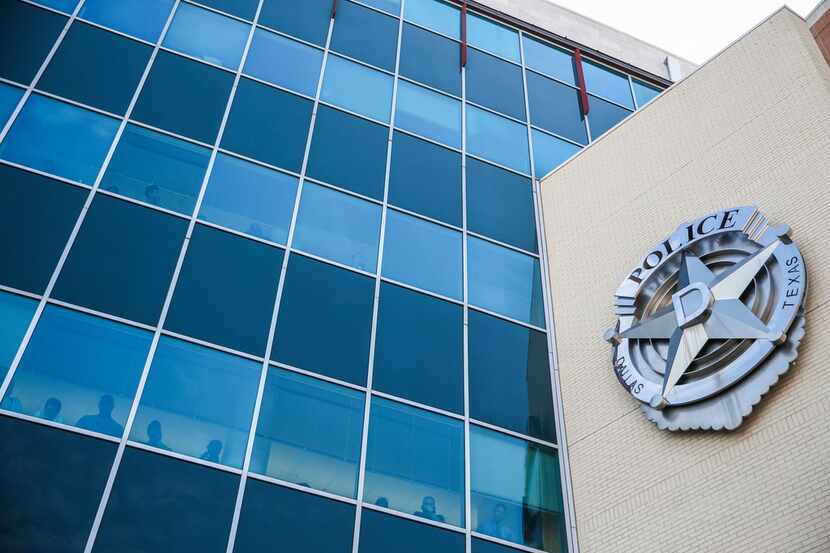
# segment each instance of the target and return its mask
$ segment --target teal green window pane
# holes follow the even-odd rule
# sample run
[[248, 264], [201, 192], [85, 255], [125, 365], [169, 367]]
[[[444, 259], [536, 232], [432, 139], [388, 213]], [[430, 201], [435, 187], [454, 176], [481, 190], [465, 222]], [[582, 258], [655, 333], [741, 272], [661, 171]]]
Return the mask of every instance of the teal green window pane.
[[467, 105], [467, 147], [470, 154], [479, 156], [524, 173], [530, 173], [528, 150], [527, 128], [523, 125], [473, 106]]
[[394, 71], [395, 67], [399, 20], [366, 8], [348, 0], [340, 0], [337, 6], [337, 12], [334, 25], [330, 48], [334, 51], [389, 71]]
[[0, 147], [0, 157], [5, 159], [86, 184], [93, 184], [117, 130], [119, 122], [115, 119], [33, 93], [29, 98]]
[[332, 189], [307, 182], [303, 188], [294, 240], [292, 246], [303, 251], [360, 269], [375, 273], [377, 260], [381, 215], [381, 206]]
[[263, 0], [260, 16], [259, 23], [287, 34], [321, 46], [325, 45], [331, 18], [331, 12], [332, 4], [331, 0], [305, 0], [301, 2], [297, 2], [282, 0]]
[[200, 0], [201, 4], [212, 7], [238, 17], [250, 20], [254, 18], [258, 4], [258, 0]]
[[239, 64], [250, 29], [249, 25], [211, 11], [186, 3], [180, 3], [162, 45], [214, 64], [235, 70]]
[[51, 49], [67, 20], [66, 17], [36, 7], [30, 4], [16, 1], [5, 1], [3, 5], [3, 15], [0, 19], [0, 77], [12, 80], [25, 85], [29, 85]]
[[469, 13], [467, 18], [468, 36], [469, 44], [520, 64], [520, 59], [519, 36], [517, 32], [488, 19]]
[[395, 122], [396, 126], [453, 147], [461, 148], [461, 103], [457, 100], [411, 83], [401, 80], [398, 84], [396, 118]]
[[251, 460], [250, 471], [337, 495], [355, 498], [362, 433], [365, 395], [361, 392], [271, 366], [268, 375]]
[[613, 103], [598, 98], [590, 95], [590, 110], [588, 117], [592, 140], [595, 140], [604, 134], [632, 113], [632, 112]]
[[628, 78], [627, 76], [590, 61], [584, 60], [583, 64], [586, 86], [588, 91], [629, 108], [634, 110], [634, 103], [632, 97]]
[[471, 236], [468, 240], [469, 266], [469, 300], [471, 304], [520, 321], [541, 327], [545, 326], [539, 260], [533, 257]]
[[532, 131], [534, 155], [535, 176], [540, 179], [554, 169], [578, 152], [581, 148], [578, 146], [534, 129]]
[[0, 292], [0, 319], [4, 323], [0, 327], [0, 382], [4, 378], [16, 354], [21, 341], [27, 329], [38, 304], [36, 300], [10, 293]]
[[315, 95], [323, 56], [322, 51], [302, 43], [257, 27], [255, 31], [251, 46], [247, 56], [244, 70], [246, 74], [290, 89], [312, 97]]
[[390, 117], [393, 82], [392, 77], [383, 73], [336, 56], [329, 56], [326, 67], [321, 97], [322, 100], [377, 120], [388, 122]]
[[405, 24], [403, 28], [400, 61], [400, 74], [404, 76], [461, 97], [461, 71], [459, 65], [459, 43], [413, 25]]
[[103, 189], [188, 215], [193, 211], [210, 156], [208, 149], [153, 131], [133, 125], [128, 125], [122, 135], [101, 184]]
[[23, 89], [3, 83], [0, 83], [0, 129], [4, 125], [13, 112], [16, 106], [23, 94]]
[[456, 532], [368, 509], [362, 511], [359, 553], [388, 553], [389, 549], [390, 537], [393, 537], [395, 553], [422, 553], [426, 551], [430, 553], [465, 553], [465, 537], [463, 533]]
[[199, 213], [201, 219], [261, 238], [279, 243], [285, 243], [293, 210], [298, 183], [298, 178], [240, 159], [220, 153], [216, 158]]
[[637, 107], [640, 108], [644, 106], [652, 100], [662, 92], [662, 90], [644, 83], [635, 79], [632, 79], [633, 86], [637, 104]]
[[437, 0], [407, 0], [404, 12], [405, 19], [453, 38], [460, 39], [460, 11], [453, 5]]
[[523, 80], [521, 67], [507, 62], [491, 55], [470, 48], [468, 54], [468, 60], [466, 68], [466, 84], [467, 100], [481, 105], [521, 120], [526, 120]]
[[121, 0], [117, 3], [110, 0], [86, 0], [79, 13], [80, 17], [90, 21], [154, 43], [158, 38], [174, 4], [174, 0]]
[[576, 89], [529, 71], [526, 76], [531, 121], [533, 125], [543, 128], [558, 135], [583, 144], [588, 142], [587, 130], [579, 101], [579, 93]]
[[549, 45], [523, 34], [523, 44], [525, 60], [527, 67], [535, 70], [570, 84], [576, 86], [574, 63], [571, 54]]

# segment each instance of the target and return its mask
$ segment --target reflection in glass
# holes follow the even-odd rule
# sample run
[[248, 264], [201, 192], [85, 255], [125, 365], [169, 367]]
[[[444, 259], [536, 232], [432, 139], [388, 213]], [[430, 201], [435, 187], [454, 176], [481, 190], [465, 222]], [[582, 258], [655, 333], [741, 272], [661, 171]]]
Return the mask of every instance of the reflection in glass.
[[590, 95], [590, 111], [588, 117], [592, 140], [595, 140], [604, 134], [633, 112], [606, 101]]
[[154, 43], [158, 38], [175, 0], [121, 0], [116, 3], [111, 0], [86, 0], [80, 10], [79, 17], [142, 39]]
[[633, 87], [638, 108], [643, 107], [661, 93], [661, 89], [654, 87], [635, 79], [632, 79]]
[[576, 86], [576, 82], [573, 61], [571, 54], [532, 38], [527, 35], [523, 35], [523, 44], [525, 60], [527, 67], [563, 81], [572, 85]]
[[400, 128], [457, 148], [461, 148], [461, 103], [455, 99], [402, 80], [398, 83], [396, 115], [395, 125]]
[[463, 422], [433, 413], [373, 396], [367, 451], [364, 500], [373, 504], [384, 498], [388, 508], [436, 521], [464, 527], [464, 453]]
[[634, 105], [631, 93], [628, 77], [622, 74], [593, 62], [585, 60], [583, 63], [583, 68], [586, 86], [589, 91], [612, 101], [620, 104], [629, 108], [634, 109]]
[[354, 390], [281, 369], [271, 367], [269, 372], [249, 470], [282, 480], [347, 497], [356, 497], [356, 484], [363, 424], [364, 394]]
[[405, 6], [404, 15], [406, 19], [433, 30], [456, 39], [460, 39], [460, 12], [456, 7], [439, 0], [407, 0]]
[[238, 67], [250, 29], [248, 25], [214, 12], [203, 9], [187, 3], [180, 3], [172, 22], [164, 39], [163, 45], [208, 62], [234, 70]]
[[45, 419], [71, 425], [88, 430], [117, 437], [121, 436], [145, 360], [152, 336], [149, 332], [81, 313], [50, 305], [44, 311], [2, 403], [2, 408]]
[[315, 96], [323, 56], [323, 52], [320, 50], [263, 29], [257, 28], [254, 33], [253, 40], [247, 56], [244, 70], [246, 74], [310, 96]]
[[393, 86], [392, 77], [378, 71], [336, 56], [329, 56], [326, 66], [321, 99], [354, 112], [382, 121], [389, 121], [391, 109], [392, 90]]
[[551, 171], [556, 168], [580, 150], [579, 146], [565, 141], [537, 130], [533, 128], [532, 132], [534, 155], [534, 166], [536, 178], [541, 179]]
[[16, 353], [37, 306], [38, 302], [29, 298], [4, 292], [0, 292], [0, 333], [0, 383], [2, 382]]
[[338, 4], [330, 45], [331, 50], [389, 71], [395, 71], [395, 66], [399, 23], [397, 18], [389, 17], [350, 1], [343, 1]]
[[261, 367], [259, 363], [215, 350], [163, 336], [160, 341], [150, 369], [130, 437], [134, 441], [239, 468], [241, 467], [249, 432]]
[[478, 108], [467, 105], [467, 142], [468, 152], [525, 173], [530, 172], [528, 152], [527, 128], [513, 121]]
[[469, 43], [473, 46], [478, 47], [520, 64], [519, 36], [516, 31], [503, 26], [491, 20], [472, 14], [468, 14], [467, 22]]

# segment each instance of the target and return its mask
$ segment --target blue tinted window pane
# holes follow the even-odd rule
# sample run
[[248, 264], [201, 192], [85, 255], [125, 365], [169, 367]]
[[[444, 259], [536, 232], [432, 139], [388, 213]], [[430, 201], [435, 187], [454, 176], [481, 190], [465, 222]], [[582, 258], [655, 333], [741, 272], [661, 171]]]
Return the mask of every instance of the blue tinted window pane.
[[539, 261], [535, 258], [471, 236], [468, 241], [469, 263], [469, 302], [475, 305], [515, 319], [541, 327], [545, 326]]
[[234, 101], [221, 143], [222, 147], [265, 162], [290, 170], [300, 172], [310, 123], [313, 102], [290, 93], [284, 92], [248, 79], [240, 79]]
[[592, 96], [590, 98], [590, 111], [588, 117], [591, 133], [592, 140], [595, 140], [612, 128], [633, 112], [613, 104]]
[[73, 11], [79, 0], [36, 0], [40, 4], [46, 6], [69, 13]]
[[255, 236], [280, 243], [285, 243], [295, 201], [298, 178], [224, 154], [219, 154], [215, 161], [200, 210], [199, 218]]
[[278, 368], [270, 368], [251, 460], [251, 470], [268, 476], [346, 497], [355, 497], [362, 433], [364, 406], [364, 393]]
[[396, 119], [395, 124], [402, 129], [410, 131], [456, 148], [461, 148], [461, 103], [457, 100], [402, 80], [398, 82]]
[[254, 18], [259, 0], [200, 0], [200, 3], [239, 17], [250, 20]]
[[3, 17], [0, 17], [0, 76], [27, 85], [31, 82], [54, 43], [68, 18], [21, 2], [3, 2]]
[[467, 159], [467, 203], [468, 229], [527, 250], [535, 252], [537, 248], [535, 216], [531, 180], [474, 159]]
[[425, 551], [432, 553], [463, 553], [465, 549], [465, 541], [464, 534], [443, 529], [366, 509], [362, 513], [359, 553], [388, 553], [390, 544], [393, 540], [395, 553], [421, 553]]
[[383, 197], [388, 139], [388, 128], [321, 105], [317, 115], [307, 170], [310, 177], [351, 190], [376, 199]]
[[535, 125], [582, 144], [588, 144], [587, 131], [579, 102], [579, 92], [575, 89], [528, 71], [527, 76], [528, 96], [531, 122]]
[[458, 60], [459, 52], [459, 47], [458, 43], [410, 24], [405, 24], [403, 29], [400, 62], [400, 73], [404, 76], [456, 95], [461, 96], [461, 73]]
[[277, 361], [360, 385], [366, 385], [375, 281], [371, 278], [298, 255], [291, 255], [276, 330], [272, 359]]
[[99, 194], [94, 200], [63, 268], [52, 295], [59, 299], [147, 324], [156, 325], [170, 284], [187, 226], [185, 220]]
[[363, 115], [382, 121], [388, 121], [390, 116], [393, 81], [391, 76], [336, 56], [329, 56], [327, 63], [321, 96], [321, 100], [334, 104]]
[[459, 232], [390, 209], [387, 215], [383, 269], [383, 275], [389, 278], [452, 298], [462, 299], [462, 238]]
[[525, 112], [522, 70], [517, 66], [471, 48], [468, 53], [468, 59], [466, 73], [467, 99], [518, 119], [525, 120], [526, 116]]
[[439, 0], [407, 0], [404, 13], [405, 18], [418, 24], [456, 39], [460, 39], [460, 13], [457, 8]]
[[158, 38], [175, 0], [121, 0], [116, 3], [111, 0], [86, 0], [79, 13], [80, 17], [99, 24], [154, 43]]
[[215, 140], [226, 105], [234, 78], [232, 74], [161, 50], [156, 58], [135, 107], [133, 118], [157, 127], [212, 144]]
[[82, 551], [92, 525], [108, 476], [117, 445], [112, 443], [7, 417], [0, 417], [0, 487], [5, 501], [12, 502], [14, 508], [8, 508], [0, 520], [0, 550], [7, 552], [52, 553], [56, 551]]
[[122, 435], [125, 424], [152, 339], [150, 332], [55, 306], [47, 306], [39, 322], [2, 403], [3, 408], [45, 419], [117, 437]]
[[253, 40], [247, 56], [244, 71], [249, 75], [296, 91], [313, 97], [316, 91], [323, 55], [322, 51], [280, 35], [257, 28], [254, 33]]
[[361, 2], [370, 6], [375, 7], [386, 12], [397, 16], [400, 12], [400, 0], [361, 0]]
[[223, 471], [128, 447], [124, 454], [95, 543], [95, 553], [121, 553], [127, 551], [197, 551], [201, 553], [225, 553], [239, 484], [239, 476]]
[[301, 2], [294, 2], [282, 0], [264, 0], [261, 10], [259, 23], [304, 40], [321, 46], [325, 44], [330, 22], [332, 4], [331, 0], [305, 0]]
[[381, 216], [381, 207], [377, 205], [337, 191], [310, 183], [306, 183], [303, 189], [293, 247], [329, 259], [373, 273], [376, 268]]
[[532, 131], [534, 154], [534, 165], [536, 177], [540, 179], [576, 153], [582, 148], [573, 144], [534, 129]]
[[16, 106], [23, 94], [23, 90], [5, 83], [0, 83], [0, 129], [4, 125], [13, 112]]
[[232, 69], [238, 68], [250, 28], [247, 24], [186, 3], [180, 3], [169, 29], [164, 39], [163, 45], [211, 63]]
[[547, 338], [545, 334], [472, 310], [469, 314], [470, 417], [551, 442], [556, 440], [553, 406], [548, 359]]
[[16, 354], [21, 341], [26, 331], [37, 306], [38, 302], [29, 298], [0, 291], [0, 319], [4, 323], [0, 327], [0, 382], [4, 378], [13, 359]]
[[0, 147], [0, 157], [47, 172], [88, 184], [93, 183], [114, 137], [118, 126], [117, 120], [46, 97], [32, 94]]
[[467, 140], [468, 152], [491, 160], [511, 168], [524, 172], [529, 173], [527, 130], [525, 126], [473, 106], [467, 106]]
[[374, 397], [372, 401], [366, 462], [364, 500], [399, 511], [457, 526], [464, 526], [464, 453], [463, 422], [385, 399]]
[[583, 62], [583, 68], [587, 89], [591, 92], [630, 108], [634, 110], [634, 105], [628, 78], [624, 75], [616, 72], [587, 60]]
[[103, 189], [188, 215], [192, 214], [210, 156], [208, 149], [159, 133], [133, 125], [127, 125], [101, 183]]
[[650, 86], [635, 79], [632, 80], [637, 105], [639, 108], [643, 107], [661, 93], [661, 89]]
[[415, 401], [463, 414], [463, 343], [462, 339], [463, 319], [461, 306], [440, 300], [383, 282], [380, 295], [378, 332], [374, 365], [373, 388]]
[[37, 293], [44, 291], [80, 212], [88, 192], [41, 176], [4, 165], [0, 165], [0, 253], [0, 283], [16, 288]]
[[246, 484], [245, 491], [234, 548], [234, 553], [282, 553], [286, 551], [301, 551], [305, 553], [351, 553], [355, 515], [353, 506], [343, 502], [336, 501], [259, 481], [250, 478]]
[[519, 36], [516, 31], [474, 14], [468, 14], [468, 40], [470, 45], [478, 47], [520, 64]]
[[555, 450], [475, 426], [471, 426], [470, 445], [473, 528], [478, 532], [552, 553], [567, 552], [559, 465]]
[[165, 326], [171, 330], [234, 349], [258, 355], [264, 355], [278, 281], [283, 258], [283, 250], [199, 224], [194, 230], [176, 287]]
[[331, 49], [350, 57], [390, 71], [394, 71], [395, 65], [399, 21], [395, 18], [389, 17], [363, 7], [348, 0], [342, 0], [338, 4], [331, 42]]
[[129, 439], [162, 449], [173, 451], [204, 460], [241, 468], [246, 448], [261, 369], [260, 363], [215, 350], [167, 337], [162, 337], [151, 366]]
[[458, 153], [396, 131], [393, 140], [389, 194], [389, 203], [431, 217], [461, 227], [461, 157]]
[[568, 53], [552, 46], [546, 44], [524, 35], [523, 38], [523, 44], [525, 60], [527, 67], [576, 86], [575, 74], [572, 55]]

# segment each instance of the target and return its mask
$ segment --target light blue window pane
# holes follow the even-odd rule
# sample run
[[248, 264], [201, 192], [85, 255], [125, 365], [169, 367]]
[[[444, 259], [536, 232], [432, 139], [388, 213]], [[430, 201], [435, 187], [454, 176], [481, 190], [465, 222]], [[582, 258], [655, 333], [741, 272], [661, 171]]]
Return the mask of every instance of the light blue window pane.
[[250, 26], [225, 16], [185, 3], [180, 3], [169, 29], [164, 39], [164, 46], [174, 49], [211, 63], [233, 69], [238, 67], [250, 28]]
[[529, 165], [527, 131], [525, 126], [473, 106], [467, 105], [467, 142], [468, 152], [525, 173], [529, 173]]
[[7, 120], [11, 115], [23, 94], [23, 90], [4, 83], [0, 83], [0, 129], [5, 124]]
[[523, 40], [525, 63], [530, 68], [568, 83], [576, 86], [576, 82], [573, 61], [571, 54], [524, 35]]
[[364, 393], [278, 368], [270, 368], [266, 384], [251, 460], [250, 471], [346, 497], [356, 497], [356, 486], [362, 434], [364, 405]]
[[239, 468], [242, 464], [247, 443], [261, 368], [260, 363], [194, 344], [166, 337], [162, 337], [152, 363], [130, 436], [131, 440], [194, 457]]
[[634, 79], [632, 79], [633, 86], [638, 108], [643, 107], [657, 96], [661, 94], [662, 90], [651, 86]]
[[584, 59], [583, 65], [586, 87], [588, 91], [634, 110], [634, 104], [631, 93], [631, 90], [627, 76], [614, 71]]
[[129, 124], [122, 135], [101, 184], [104, 189], [188, 215], [192, 213], [210, 157], [210, 150], [160, 133]]
[[5, 376], [31, 320], [37, 306], [38, 302], [29, 298], [4, 292], [0, 292], [0, 341], [0, 383]]
[[298, 178], [230, 156], [219, 154], [216, 159], [201, 207], [199, 217], [204, 220], [252, 235], [279, 243], [286, 242], [298, 184]]
[[469, 13], [467, 18], [468, 36], [469, 44], [508, 59], [517, 63], [521, 60], [519, 44], [519, 36], [517, 32], [485, 18]]
[[74, 9], [78, 2], [78, 0], [37, 0], [37, 3], [46, 6], [68, 13], [71, 13]]
[[246, 60], [244, 71], [249, 75], [310, 96], [315, 96], [323, 55], [322, 51], [274, 33], [257, 28], [255, 32]]
[[86, 0], [80, 11], [79, 16], [85, 19], [102, 25], [151, 42], [156, 42], [166, 21], [175, 0], [121, 0], [117, 2], [110, 0]]
[[456, 39], [460, 39], [460, 12], [456, 7], [438, 0], [407, 0], [404, 12], [404, 17], [408, 20]]
[[460, 233], [442, 226], [389, 209], [387, 216], [383, 266], [382, 274], [388, 278], [456, 299], [462, 299], [462, 239]]
[[394, 15], [399, 15], [400, 11], [400, 0], [359, 0], [364, 4], [374, 7], [387, 12]]
[[461, 148], [461, 103], [454, 99], [402, 80], [398, 84], [398, 91], [395, 123], [397, 127], [407, 130], [457, 148]]
[[538, 259], [474, 237], [469, 237], [468, 242], [469, 266], [469, 300], [471, 304], [520, 321], [541, 327], [545, 327], [540, 268]]
[[83, 183], [92, 184], [105, 157], [119, 124], [117, 120], [49, 98], [32, 94], [0, 147], [0, 158], [15, 162]]
[[149, 332], [89, 315], [53, 306], [47, 306], [39, 322], [2, 403], [2, 408], [120, 438], [131, 406], [152, 337]]
[[532, 130], [534, 154], [534, 165], [536, 177], [540, 179], [557, 167], [581, 149], [580, 147], [537, 130]]
[[381, 216], [381, 209], [379, 205], [324, 187], [311, 183], [306, 183], [303, 189], [293, 246], [306, 252], [370, 272], [375, 272], [377, 259]]
[[388, 122], [390, 118], [393, 81], [391, 76], [333, 55], [328, 57], [321, 96], [322, 100], [366, 116], [383, 121]]
[[367, 451], [364, 497], [365, 501], [424, 518], [457, 526], [464, 526], [464, 453], [463, 422], [402, 404], [375, 397], [372, 404]]

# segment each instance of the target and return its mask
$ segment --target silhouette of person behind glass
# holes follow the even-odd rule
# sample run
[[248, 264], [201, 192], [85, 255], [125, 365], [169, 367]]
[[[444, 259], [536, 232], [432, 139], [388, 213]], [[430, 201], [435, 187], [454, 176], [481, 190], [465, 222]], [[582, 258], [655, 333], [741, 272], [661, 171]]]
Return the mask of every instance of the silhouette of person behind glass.
[[62, 404], [60, 400], [51, 396], [44, 404], [44, 405], [34, 416], [55, 422], [62, 423], [66, 422], [60, 414], [62, 408]]
[[426, 496], [422, 499], [421, 510], [414, 513], [414, 515], [436, 521], [443, 522], [445, 521], [444, 516], [437, 513], [436, 510], [436, 502], [433, 496]]
[[161, 200], [160, 195], [160, 190], [158, 185], [152, 184], [145, 187], [145, 202], [155, 205], [160, 205]]
[[506, 506], [502, 503], [497, 503], [494, 507], [492, 516], [489, 521], [479, 525], [477, 531], [491, 536], [510, 541], [515, 541], [514, 531], [506, 524]]
[[389, 502], [387, 498], [382, 496], [380, 498], [379, 496], [375, 502], [375, 505], [387, 508], [389, 508]]
[[4, 399], [0, 403], [0, 408], [5, 409], [9, 411], [19, 412], [23, 412], [22, 404], [18, 398], [13, 396], [12, 395], [14, 388], [16, 382], [12, 381], [7, 389]]
[[162, 440], [162, 427], [160, 421], [154, 420], [148, 424], [147, 431], [148, 440], [147, 444], [154, 447], [166, 450], [171, 450]]
[[221, 462], [220, 461], [220, 455], [223, 445], [221, 441], [217, 440], [211, 440], [207, 445], [204, 453], [200, 457], [200, 459], [217, 463]]
[[76, 424], [78, 427], [92, 431], [119, 437], [123, 432], [123, 427], [112, 418], [112, 412], [114, 408], [114, 399], [111, 395], [105, 394], [100, 397], [98, 404], [98, 414], [94, 415], [86, 415], [80, 418]]

